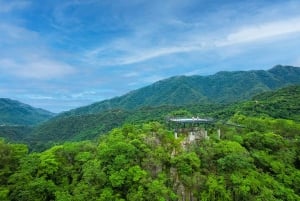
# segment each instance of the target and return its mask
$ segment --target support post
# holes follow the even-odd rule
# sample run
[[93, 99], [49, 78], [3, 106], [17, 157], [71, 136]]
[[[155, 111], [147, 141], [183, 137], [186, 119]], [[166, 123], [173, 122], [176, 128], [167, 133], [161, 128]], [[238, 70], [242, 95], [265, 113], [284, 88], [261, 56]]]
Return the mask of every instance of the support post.
[[217, 130], [218, 134], [218, 138], [220, 141], [221, 136], [221, 132], [220, 128]]

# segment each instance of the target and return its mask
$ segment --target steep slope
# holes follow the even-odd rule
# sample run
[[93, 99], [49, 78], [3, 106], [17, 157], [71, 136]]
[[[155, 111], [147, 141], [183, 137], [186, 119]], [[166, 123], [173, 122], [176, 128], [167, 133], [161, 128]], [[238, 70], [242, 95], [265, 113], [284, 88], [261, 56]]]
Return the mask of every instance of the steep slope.
[[50, 144], [68, 141], [77, 141], [97, 138], [99, 135], [104, 134], [115, 128], [119, 127], [127, 123], [131, 124], [144, 123], [151, 121], [157, 121], [165, 124], [166, 117], [173, 113], [188, 113], [191, 115], [199, 116], [220, 117], [226, 116], [222, 112], [226, 106], [219, 104], [206, 104], [204, 105], [169, 106], [149, 107], [145, 107], [133, 110], [109, 110], [95, 114], [91, 114], [53, 118], [37, 127], [33, 131], [25, 140], [34, 150], [41, 150], [50, 146]]
[[72, 110], [61, 115], [66, 116], [85, 114], [91, 114], [112, 109], [136, 109], [141, 107], [150, 106], [173, 105], [177, 106], [191, 104], [209, 103], [213, 102], [218, 103], [228, 103], [237, 102], [242, 100], [246, 100], [259, 93], [276, 89], [288, 85], [300, 83], [300, 68], [289, 66], [282, 66], [278, 65], [267, 71], [261, 70], [227, 72], [220, 72], [210, 76], [179, 76], [159, 81], [151, 85], [130, 92], [122, 96], [107, 100], [95, 103], [91, 105]]
[[47, 120], [54, 116], [54, 114], [45, 110], [37, 108], [35, 108], [29, 105], [13, 100], [5, 98], [0, 98], [0, 125], [4, 126], [5, 125], [23, 125], [30, 126], [38, 124]]
[[7, 141], [14, 142], [23, 142], [25, 141], [23, 140], [29, 136], [33, 129], [33, 127], [29, 126], [0, 126], [0, 138], [3, 138], [7, 140]]
[[257, 115], [261, 116], [263, 114], [267, 115], [274, 118], [291, 119], [296, 121], [300, 121], [300, 86], [291, 86], [276, 90], [278, 91], [265, 92], [253, 97], [252, 101], [248, 101], [244, 103], [242, 103], [240, 109], [244, 114], [253, 116]]

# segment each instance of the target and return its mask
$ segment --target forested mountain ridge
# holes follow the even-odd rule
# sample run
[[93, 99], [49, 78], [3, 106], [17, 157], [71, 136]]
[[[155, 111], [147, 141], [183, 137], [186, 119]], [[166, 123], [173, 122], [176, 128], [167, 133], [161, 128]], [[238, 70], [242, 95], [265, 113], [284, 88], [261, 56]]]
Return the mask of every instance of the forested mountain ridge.
[[244, 115], [251, 116], [291, 119], [300, 122], [300, 111], [299, 107], [300, 97], [300, 86], [290, 86], [271, 92], [266, 92], [256, 96], [251, 100], [238, 103], [228, 104], [199, 104], [180, 106], [171, 106], [145, 107], [133, 110], [109, 110], [95, 114], [78, 115], [56, 118], [54, 118], [42, 124], [33, 130], [33, 131], [26, 141], [30, 142], [33, 147], [37, 148], [45, 145], [45, 143], [55, 143], [67, 141], [75, 141], [93, 139], [100, 135], [109, 131], [114, 128], [119, 127], [126, 123], [145, 123], [151, 121], [165, 122], [165, 118], [170, 115], [184, 115], [205, 117], [209, 117], [213, 118], [217, 121], [226, 121], [236, 113]]
[[228, 72], [224, 71], [208, 76], [200, 76], [196, 75], [192, 76], [178, 76], [159, 81], [150, 85], [130, 92], [122, 96], [99, 102], [83, 107], [78, 108], [61, 114], [61, 115], [65, 116], [97, 113], [102, 111], [114, 109], [136, 109], [141, 107], [150, 106], [173, 105], [178, 106], [183, 105], [205, 103], [230, 103], [248, 99], [255, 95], [265, 91], [273, 90], [288, 85], [300, 83], [300, 67], [284, 66], [278, 65], [267, 71], [262, 70], [238, 71]]
[[260, 115], [264, 114], [274, 118], [291, 119], [300, 122], [300, 85], [296, 86], [291, 86], [287, 87], [274, 91], [265, 92], [257, 95], [252, 98], [252, 100], [242, 104], [242, 109], [245, 114], [252, 115]]
[[[76, 141], [90, 139], [94, 139], [98, 136], [107, 132], [114, 128], [121, 126], [125, 123], [142, 123], [150, 121], [155, 121], [164, 122], [165, 118], [173, 112], [183, 110], [194, 116], [208, 116], [216, 119], [225, 121], [238, 111], [246, 115], [265, 115], [275, 118], [279, 118], [292, 119], [298, 121], [300, 116], [299, 111], [300, 94], [298, 86], [284, 88], [284, 89], [273, 92], [267, 92], [257, 96], [251, 101], [247, 101], [243, 103], [229, 104], [211, 103], [205, 98], [195, 95], [188, 96], [190, 100], [194, 100], [196, 103], [190, 102], [184, 105], [143, 106], [132, 109], [108, 109], [96, 113], [97, 109], [95, 111], [92, 105], [74, 110], [69, 113], [60, 115], [47, 121], [32, 129], [11, 126], [1, 128], [0, 132], [1, 136], [14, 141], [18, 141], [30, 143], [32, 147], [41, 147], [37, 150], [43, 149], [54, 143], [58, 143], [68, 141]], [[171, 86], [175, 86], [182, 81], [185, 84], [173, 93], [182, 92], [171, 97], [182, 99], [184, 91], [190, 90], [197, 91], [193, 89], [189, 89], [188, 80], [198, 80], [195, 78], [221, 80], [229, 75], [232, 77], [247, 77], [246, 81], [251, 78], [250, 74], [255, 77], [259, 77], [263, 80], [271, 80], [263, 82], [268, 83], [267, 91], [271, 88], [275, 88], [289, 82], [288, 76], [292, 82], [297, 82], [300, 76], [298, 76], [300, 68], [283, 66], [277, 66], [268, 71], [250, 71], [228, 72], [220, 72], [214, 75], [213, 78], [197, 76], [188, 77], [184, 76], [176, 77], [161, 81], [149, 86], [147, 90], [151, 89], [157, 85], [158, 89], [156, 95], [160, 90], [160, 86], [166, 85], [161, 89], [168, 88], [171, 93], [173, 87], [168, 87], [171, 79]], [[136, 92], [141, 93], [145, 90], [141, 89], [130, 93], [136, 94]], [[241, 84], [238, 86], [246, 88], [249, 85]], [[191, 87], [196, 86], [197, 81], [194, 81]], [[160, 96], [161, 97], [167, 98], [168, 95]], [[192, 98], [198, 96], [197, 101]], [[254, 79], [253, 83], [258, 79]], [[280, 75], [282, 80], [279, 80]], [[106, 100], [107, 103], [111, 100]], [[234, 80], [231, 82], [238, 82]]]
[[[237, 104], [230, 106], [225, 103], [232, 102], [238, 102], [239, 100], [250, 99], [254, 94], [279, 88], [283, 86], [295, 83], [300, 83], [300, 68], [288, 66], [276, 66], [267, 71], [260, 70], [228, 72], [220, 72], [211, 76], [180, 76], [171, 78], [157, 82], [149, 86], [133, 91], [123, 96], [100, 102], [63, 113], [40, 126], [34, 129], [29, 141], [33, 143], [45, 142], [57, 142], [61, 140], [78, 140], [91, 139], [101, 133], [104, 133], [127, 122], [145, 122], [153, 120], [158, 121], [162, 121], [171, 111], [184, 109], [189, 111], [195, 115], [204, 116], [210, 116], [219, 119], [225, 119], [233, 115], [235, 111], [241, 110], [245, 112], [254, 111], [254, 107], [258, 109], [260, 104], [253, 105], [253, 101], [243, 105]], [[264, 110], [267, 114], [270, 110]]]
[[10, 141], [20, 142], [21, 141], [23, 142], [26, 137], [32, 132], [33, 127], [52, 118], [55, 114], [45, 110], [33, 107], [15, 100], [13, 100], [6, 98], [0, 98], [0, 136]]
[[15, 100], [13, 100], [6, 98], [0, 98], [0, 125], [13, 125], [32, 126], [38, 124], [47, 120], [54, 116], [54, 114], [48, 111], [41, 109], [32, 107], [32, 106], [25, 104]]

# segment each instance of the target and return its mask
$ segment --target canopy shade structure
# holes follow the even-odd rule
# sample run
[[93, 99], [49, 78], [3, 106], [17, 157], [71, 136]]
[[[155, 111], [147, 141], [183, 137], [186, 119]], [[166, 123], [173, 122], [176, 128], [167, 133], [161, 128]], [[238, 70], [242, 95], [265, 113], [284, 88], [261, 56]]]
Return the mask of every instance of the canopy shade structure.
[[168, 121], [178, 123], [211, 123], [215, 121], [212, 119], [208, 119], [202, 118], [195, 117], [191, 118], [169, 118]]

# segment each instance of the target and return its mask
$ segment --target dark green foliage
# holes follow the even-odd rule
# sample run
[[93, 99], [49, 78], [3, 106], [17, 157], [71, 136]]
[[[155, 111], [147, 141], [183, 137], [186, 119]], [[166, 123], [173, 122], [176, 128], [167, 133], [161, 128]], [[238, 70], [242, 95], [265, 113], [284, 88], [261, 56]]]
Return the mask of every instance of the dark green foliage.
[[34, 129], [33, 132], [26, 140], [32, 144], [42, 142], [40, 143], [47, 142], [76, 141], [88, 139], [93, 139], [100, 133], [104, 133], [117, 127], [121, 126], [127, 113], [120, 110], [105, 112], [99, 114], [89, 115], [74, 116], [63, 118], [54, 118], [51, 120]]
[[77, 141], [81, 140], [94, 139], [98, 136], [107, 132], [126, 123], [145, 123], [151, 121], [157, 121], [161, 123], [165, 123], [168, 116], [180, 116], [193, 113], [197, 116], [203, 116], [205, 114], [213, 117], [216, 112], [223, 111], [224, 105], [208, 104], [203, 105], [177, 106], [146, 107], [130, 111], [118, 110], [112, 110], [103, 112], [96, 114], [81, 115], [66, 117], [56, 117], [35, 128], [29, 136], [23, 140], [28, 143], [33, 150], [42, 150], [56, 143], [68, 141]]
[[54, 116], [54, 114], [45, 110], [34, 108], [30, 106], [14, 100], [4, 98], [0, 98], [0, 125], [28, 125], [26, 126], [34, 125], [38, 124], [47, 120]]
[[24, 142], [24, 138], [25, 138], [32, 132], [33, 128], [34, 127], [28, 126], [0, 126], [0, 137], [2, 137], [10, 141], [17, 142]]
[[10, 144], [6, 143], [3, 139], [0, 138], [0, 200], [6, 201], [10, 199], [8, 199], [9, 191], [9, 187], [8, 183], [9, 183], [10, 176], [14, 174], [17, 170], [18, 169], [22, 159], [27, 155], [28, 151], [27, 147], [25, 145], [19, 144]]

